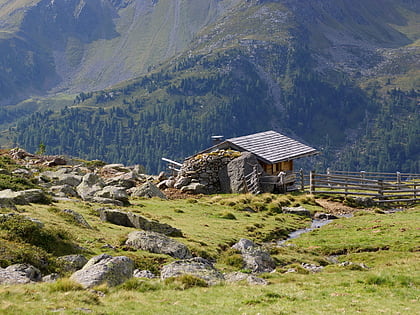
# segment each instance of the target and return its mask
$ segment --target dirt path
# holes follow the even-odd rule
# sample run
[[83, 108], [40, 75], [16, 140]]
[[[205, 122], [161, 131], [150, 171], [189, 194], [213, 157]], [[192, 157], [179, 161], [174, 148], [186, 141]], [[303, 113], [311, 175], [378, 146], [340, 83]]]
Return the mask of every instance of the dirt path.
[[350, 214], [360, 210], [361, 209], [355, 208], [353, 208], [342, 204], [342, 203], [330, 201], [322, 199], [317, 199], [316, 202], [325, 209], [326, 212], [331, 214], [338, 215]]

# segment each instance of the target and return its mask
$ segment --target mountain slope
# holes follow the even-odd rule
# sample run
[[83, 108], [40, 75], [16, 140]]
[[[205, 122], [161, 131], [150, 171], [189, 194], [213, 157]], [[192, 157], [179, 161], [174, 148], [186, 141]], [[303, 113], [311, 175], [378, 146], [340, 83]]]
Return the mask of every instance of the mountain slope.
[[[384, 161], [382, 170], [419, 171], [419, 164], [403, 161], [408, 157], [389, 153], [393, 145], [381, 145], [385, 141], [397, 141], [395, 136], [387, 140], [380, 140], [375, 134], [382, 134], [383, 121], [391, 118], [393, 113], [382, 109], [390, 102], [395, 102], [393, 95], [385, 92], [398, 88], [407, 90], [419, 88], [419, 55], [417, 23], [420, 11], [416, 2], [407, 0], [396, 1], [382, 0], [359, 1], [341, 0], [303, 1], [281, 0], [275, 1], [232, 1], [211, 20], [197, 33], [185, 52], [151, 69], [148, 74], [105, 90], [92, 93], [89, 85], [76, 98], [73, 106], [56, 112], [39, 113], [18, 124], [17, 143], [33, 152], [42, 141], [52, 153], [64, 153], [116, 162], [144, 164], [151, 173], [163, 168], [160, 158], [164, 156], [180, 159], [210, 144], [208, 140], [212, 134], [223, 134], [229, 137], [270, 129], [274, 129], [307, 141], [325, 152], [311, 167], [338, 166], [348, 168], [358, 167], [372, 170], [379, 159]], [[370, 157], [353, 164], [347, 160], [359, 157], [341, 153], [345, 146], [359, 143], [368, 143], [379, 150], [369, 150]], [[420, 149], [415, 140], [418, 135], [418, 125], [399, 134], [407, 138], [409, 159], [416, 161]], [[398, 121], [413, 121], [410, 117], [419, 113], [411, 101], [400, 102]], [[401, 96], [411, 99], [419, 97], [416, 91]], [[399, 123], [387, 130], [397, 135]], [[174, 7], [160, 0], [155, 6], [166, 4], [166, 9]], [[174, 43], [168, 42], [166, 47], [177, 47]], [[218, 7], [227, 2], [219, 0]]]
[[0, 103], [11, 103], [28, 95], [59, 91], [79, 92], [84, 89], [97, 90], [142, 74], [150, 67], [173, 56], [184, 49], [199, 29], [213, 21], [239, 0], [218, 1], [214, 0], [162, 0], [158, 1], [142, 0], [137, 1], [127, 0], [95, 0], [87, 1], [77, 0], [55, 1], [46, 0], [32, 1], [4, 1], [0, 2], [1, 19], [0, 28], [0, 69], [2, 74], [0, 78]]

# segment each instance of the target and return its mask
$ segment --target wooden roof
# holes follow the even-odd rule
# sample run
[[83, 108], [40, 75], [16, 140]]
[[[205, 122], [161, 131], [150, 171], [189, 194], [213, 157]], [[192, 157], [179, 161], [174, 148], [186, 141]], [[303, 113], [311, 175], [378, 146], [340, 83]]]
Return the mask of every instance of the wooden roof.
[[267, 164], [272, 164], [318, 154], [319, 152], [315, 149], [300, 142], [274, 131], [267, 131], [245, 136], [228, 139], [206, 150], [208, 152], [218, 148], [231, 148], [240, 151], [245, 151], [253, 153], [261, 160]]

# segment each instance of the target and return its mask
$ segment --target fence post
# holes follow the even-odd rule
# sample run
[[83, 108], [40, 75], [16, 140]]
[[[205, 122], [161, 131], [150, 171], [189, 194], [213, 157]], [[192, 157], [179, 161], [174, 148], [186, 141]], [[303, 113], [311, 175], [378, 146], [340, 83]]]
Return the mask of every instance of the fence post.
[[401, 181], [401, 174], [398, 170], [396, 174], [397, 174], [397, 181], [398, 189], [400, 189]]
[[362, 184], [366, 181], [364, 181], [366, 177], [366, 172], [364, 171], [360, 171], [362, 180], [361, 184], [362, 182]]
[[304, 191], [305, 189], [304, 176], [304, 172], [302, 168], [300, 170], [301, 186], [301, 191]]
[[315, 191], [315, 171], [310, 171], [310, 191], [309, 189], [310, 194], [313, 194]]
[[348, 181], [348, 178], [346, 178], [345, 181], [346, 185], [345, 183], [345, 195], [347, 198], [348, 190], [348, 183], [347, 185]]
[[328, 186], [331, 187], [330, 178], [329, 174], [330, 176], [330, 168], [327, 168], [327, 178]]
[[417, 188], [415, 187], [417, 187], [416, 183], [413, 184], [414, 196], [414, 202], [418, 201], [417, 200]]
[[379, 190], [378, 189], [379, 200], [383, 199], [383, 191], [384, 189], [383, 180], [378, 180]]

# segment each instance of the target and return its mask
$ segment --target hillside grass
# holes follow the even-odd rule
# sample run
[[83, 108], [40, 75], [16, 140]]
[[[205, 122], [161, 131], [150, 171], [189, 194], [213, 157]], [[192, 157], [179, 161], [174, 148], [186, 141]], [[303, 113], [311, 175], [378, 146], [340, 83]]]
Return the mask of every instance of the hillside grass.
[[[268, 287], [250, 286], [244, 283], [218, 285], [213, 287], [203, 287], [200, 282], [190, 278], [166, 282], [158, 280], [134, 279], [116, 288], [99, 287], [92, 291], [82, 290], [79, 286], [64, 278], [53, 284], [45, 283], [17, 286], [0, 286], [0, 314], [45, 314], [53, 311], [62, 314], [81, 314], [85, 312], [96, 314], [316, 314], [359, 313], [414, 314], [419, 312], [418, 289], [420, 275], [418, 266], [419, 254], [419, 231], [420, 205], [407, 210], [389, 214], [365, 210], [356, 211], [354, 217], [337, 219], [328, 225], [278, 246], [271, 246], [270, 251], [278, 266], [275, 272], [260, 275], [270, 281]], [[194, 254], [206, 257], [216, 262], [216, 267], [225, 272], [243, 270], [237, 253], [229, 248], [242, 237], [249, 238], [260, 244], [266, 244], [284, 237], [289, 231], [308, 226], [310, 221], [302, 217], [281, 213], [280, 207], [286, 205], [294, 206], [302, 205], [313, 211], [323, 211], [314, 198], [303, 194], [274, 195], [264, 194], [259, 196], [245, 195], [217, 195], [178, 200], [140, 199], [131, 200], [132, 205], [123, 209], [169, 224], [182, 230], [184, 237], [176, 239], [186, 244]], [[44, 229], [55, 235], [66, 235], [65, 244], [77, 244], [78, 251], [89, 257], [102, 253], [108, 253], [114, 256], [125, 255], [135, 260], [136, 267], [158, 273], [160, 266], [175, 260], [168, 256], [139, 251], [129, 251], [124, 244], [127, 235], [134, 229], [101, 222], [96, 211], [101, 205], [82, 202], [59, 201], [51, 205], [18, 206], [18, 212], [22, 215], [37, 219], [45, 223]], [[19, 262], [28, 258], [34, 261], [39, 258], [47, 259], [52, 265], [56, 254], [49, 243], [43, 249], [13, 237], [3, 229], [0, 235], [3, 259], [6, 254], [20, 252]], [[59, 214], [61, 209], [71, 209], [82, 214], [94, 229], [89, 229], [75, 224]], [[321, 273], [312, 273], [301, 267], [302, 262], [324, 267]], [[340, 262], [353, 262], [341, 267]], [[55, 270], [60, 272], [59, 266], [53, 266]], [[3, 213], [11, 212], [2, 208]]]

